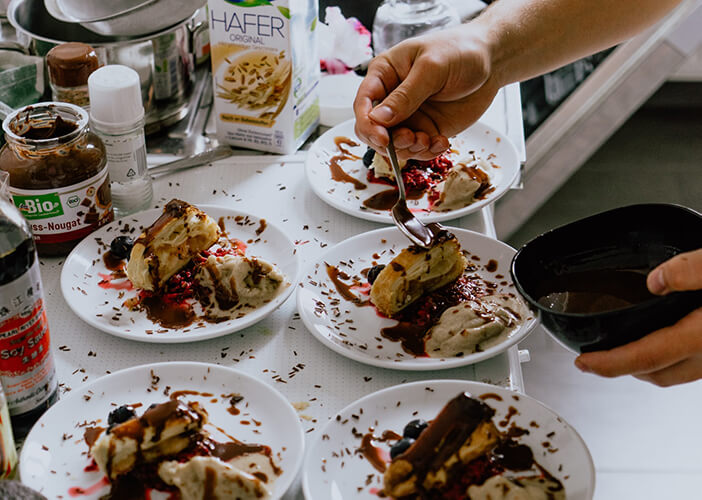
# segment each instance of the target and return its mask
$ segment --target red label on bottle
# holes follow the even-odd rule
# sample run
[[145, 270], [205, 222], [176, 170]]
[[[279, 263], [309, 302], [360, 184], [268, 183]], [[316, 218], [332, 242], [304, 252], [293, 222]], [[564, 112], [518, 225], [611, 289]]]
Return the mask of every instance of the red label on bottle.
[[53, 392], [56, 385], [55, 368], [50, 349], [49, 329], [42, 294], [38, 259], [26, 274], [7, 284], [0, 286], [0, 379], [6, 395], [11, 415], [21, 414], [32, 410], [45, 401]]

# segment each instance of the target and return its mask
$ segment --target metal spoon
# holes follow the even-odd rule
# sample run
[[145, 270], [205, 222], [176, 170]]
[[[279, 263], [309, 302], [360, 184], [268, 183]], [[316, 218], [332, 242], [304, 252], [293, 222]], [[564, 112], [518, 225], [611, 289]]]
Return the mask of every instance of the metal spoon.
[[398, 188], [398, 200], [392, 209], [392, 216], [395, 223], [402, 233], [406, 235], [414, 244], [424, 248], [430, 248], [434, 239], [443, 228], [440, 224], [434, 223], [426, 225], [416, 218], [408, 208], [406, 202], [406, 196], [404, 183], [397, 157], [391, 133], [389, 135], [389, 143], [386, 151], [393, 170]]

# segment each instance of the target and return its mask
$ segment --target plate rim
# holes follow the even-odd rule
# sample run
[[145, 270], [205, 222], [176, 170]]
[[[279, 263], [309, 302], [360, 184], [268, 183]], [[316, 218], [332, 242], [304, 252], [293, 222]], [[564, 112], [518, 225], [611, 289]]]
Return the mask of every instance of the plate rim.
[[236, 368], [210, 363], [194, 361], [167, 361], [150, 364], [144, 364], [128, 367], [102, 376], [82, 385], [77, 389], [72, 391], [67, 395], [62, 395], [56, 403], [46, 410], [33, 426], [25, 438], [18, 460], [17, 468], [19, 477], [22, 483], [31, 487], [22, 477], [23, 458], [28, 451], [27, 445], [30, 441], [31, 434], [38, 428], [38, 423], [52, 413], [61, 404], [71, 404], [73, 400], [81, 397], [99, 383], [104, 383], [104, 379], [121, 376], [142, 370], [156, 370], [164, 366], [190, 368], [195, 367], [213, 370], [221, 370], [241, 377], [249, 383], [253, 382], [260, 389], [263, 385], [275, 399], [282, 403], [289, 411], [297, 431], [295, 437], [301, 451], [297, 454], [293, 472], [290, 475], [286, 485], [284, 482], [283, 494], [289, 490], [298, 477], [302, 466], [307, 449], [303, 427], [294, 408], [288, 399], [276, 389], [256, 377]]
[[[71, 295], [67, 292], [71, 287], [67, 263], [76, 258], [77, 253], [81, 247], [87, 245], [88, 239], [95, 236], [97, 232], [118, 224], [118, 220], [144, 215], [151, 212], [157, 213], [162, 212], [162, 208], [152, 208], [117, 219], [88, 235], [76, 245], [66, 257], [61, 267], [59, 282], [62, 296], [70, 310], [82, 321], [92, 327], [106, 334], [131, 341], [155, 344], [181, 344], [209, 340], [232, 334], [249, 327], [261, 321], [281, 307], [290, 297], [300, 282], [304, 264], [297, 251], [292, 254], [292, 258], [296, 265], [297, 271], [295, 276], [285, 276], [291, 285], [274, 299], [276, 305], [260, 317], [248, 313], [243, 318], [232, 320], [241, 322], [226, 329], [216, 324], [212, 325], [213, 332], [199, 335], [195, 340], [187, 336], [171, 336], [135, 334], [131, 332], [126, 333], [117, 328], [109, 328], [96, 321], [80, 308], [74, 307], [73, 302], [66, 298]], [[239, 210], [219, 205], [205, 204], [193, 204], [199, 209], [207, 213], [207, 209], [224, 210], [231, 213], [227, 216], [237, 216], [252, 217], [260, 221], [263, 217]], [[273, 227], [286, 239], [292, 249], [296, 248], [294, 242], [278, 224], [269, 222], [266, 218], [267, 228]], [[256, 309], [259, 310], [264, 309], [268, 304]], [[225, 321], [220, 324], [225, 325], [229, 321]], [[155, 329], [159, 326], [154, 324]]]
[[[460, 209], [441, 212], [432, 212], [416, 214], [423, 222], [440, 222], [457, 219], [477, 212], [497, 201], [508, 193], [511, 188], [516, 182], [520, 173], [519, 162], [519, 155], [515, 145], [507, 136], [488, 124], [478, 120], [469, 127], [465, 129], [457, 135], [465, 133], [473, 127], [482, 127], [501, 138], [501, 142], [507, 145], [513, 154], [516, 161], [516, 167], [510, 179], [507, 180], [501, 189], [496, 189], [495, 194], [488, 199], [476, 201]], [[326, 136], [334, 135], [334, 131], [346, 127], [353, 126], [356, 118], [351, 118], [332, 127], [316, 139], [311, 146], [305, 159], [305, 175], [307, 183], [318, 198], [330, 206], [348, 215], [365, 220], [382, 223], [393, 224], [392, 217], [389, 212], [386, 214], [360, 210], [354, 210], [348, 207], [332, 198], [326, 196], [326, 192], [313, 182], [311, 169], [316, 163], [316, 150], [320, 148], [319, 143]]]
[[[429, 384], [434, 384], [450, 386], [455, 385], [465, 385], [485, 388], [489, 392], [515, 394], [540, 406], [549, 412], [555, 418], [567, 426], [583, 449], [588, 460], [589, 491], [592, 500], [596, 484], [596, 472], [593, 457], [585, 441], [578, 431], [571, 425], [569, 421], [562, 417], [549, 406], [537, 399], [527, 394], [496, 385], [478, 381], [455, 379], [434, 379], [432, 380], [421, 380], [387, 387], [366, 395], [350, 403], [338, 411], [319, 429], [318, 433], [310, 443], [305, 453], [301, 474], [302, 489], [305, 500], [317, 500], [310, 491], [308, 470], [314, 457], [312, 453], [322, 441], [322, 437], [335, 422], [336, 416], [352, 411], [355, 407], [363, 404], [372, 398], [382, 396], [397, 389], [404, 388], [425, 387]], [[467, 390], [472, 394], [477, 391]]]
[[[524, 333], [511, 335], [504, 341], [480, 353], [476, 353], [459, 358], [438, 358], [432, 363], [424, 363], [417, 365], [400, 361], [381, 360], [351, 351], [335, 343], [329, 341], [314, 328], [313, 320], [302, 303], [307, 292], [307, 288], [303, 287], [296, 293], [296, 307], [302, 321], [308, 331], [315, 339], [334, 352], [348, 359], [371, 366], [400, 371], [430, 371], [452, 369], [467, 366], [490, 359], [501, 354], [523, 340], [535, 331], [540, 322], [539, 316], [535, 314], [532, 320], [525, 323]], [[324, 260], [341, 246], [363, 238], [386, 232], [390, 233], [396, 230], [395, 226], [390, 226], [369, 231], [355, 235], [338, 243], [319, 256], [317, 260], [306, 262], [303, 276], [312, 275], [315, 270], [315, 266]], [[457, 233], [463, 233], [471, 237], [478, 237], [485, 240], [489, 240], [516, 252], [511, 246], [497, 239], [475, 231], [456, 227], [446, 226], [448, 230]]]

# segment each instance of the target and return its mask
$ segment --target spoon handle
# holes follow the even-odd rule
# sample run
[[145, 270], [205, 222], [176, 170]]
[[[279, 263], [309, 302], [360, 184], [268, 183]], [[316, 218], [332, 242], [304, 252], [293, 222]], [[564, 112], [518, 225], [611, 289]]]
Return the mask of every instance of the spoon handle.
[[406, 196], [404, 182], [402, 176], [393, 141], [392, 135], [389, 130], [389, 142], [386, 151], [395, 176], [395, 178], [399, 193], [399, 200], [404, 204], [406, 204]]

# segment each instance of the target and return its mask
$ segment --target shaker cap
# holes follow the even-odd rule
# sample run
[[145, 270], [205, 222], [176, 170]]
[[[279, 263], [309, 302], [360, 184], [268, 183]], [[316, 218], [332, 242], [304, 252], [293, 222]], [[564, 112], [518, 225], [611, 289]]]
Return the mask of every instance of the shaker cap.
[[129, 67], [121, 65], [106, 65], [93, 72], [88, 79], [88, 87], [91, 106], [90, 114], [92, 122], [99, 127], [105, 129], [112, 129], [132, 126], [144, 117], [140, 80], [137, 72]]

